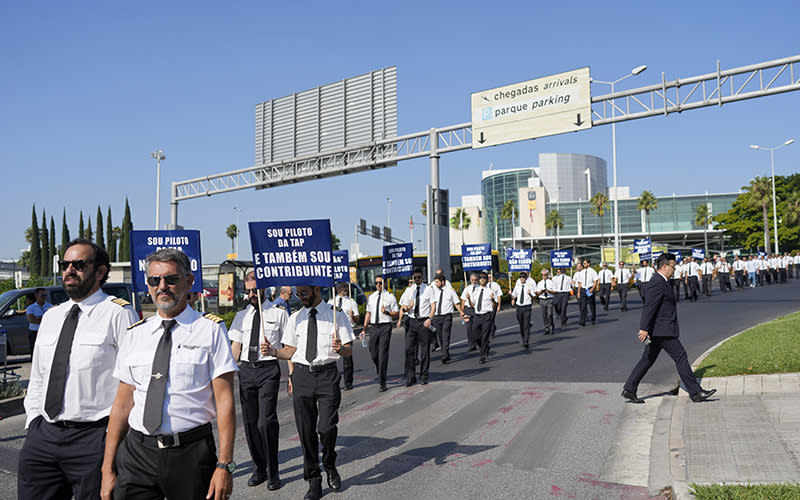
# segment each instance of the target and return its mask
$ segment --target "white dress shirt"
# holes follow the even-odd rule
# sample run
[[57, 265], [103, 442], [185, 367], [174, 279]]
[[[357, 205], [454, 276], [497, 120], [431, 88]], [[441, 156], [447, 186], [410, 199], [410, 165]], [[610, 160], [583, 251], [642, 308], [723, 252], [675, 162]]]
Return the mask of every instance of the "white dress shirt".
[[[337, 295], [337, 296], [329, 300], [327, 304], [337, 307], [337, 312], [343, 312], [351, 323], [351, 326], [355, 326], [355, 317], [359, 315], [358, 306], [355, 300], [349, 297], [341, 297]], [[339, 307], [340, 300], [341, 298], [341, 307]]]
[[[334, 308], [328, 304], [321, 303], [316, 306], [317, 334], [317, 354], [311, 364], [315, 366], [328, 364], [339, 360], [341, 356], [332, 349], [334, 326]], [[308, 316], [309, 308], [303, 307], [290, 316], [282, 341], [284, 345], [295, 347], [296, 349], [291, 361], [297, 364], [308, 365], [306, 358]], [[352, 342], [355, 338], [349, 321], [342, 314], [336, 313], [336, 332], [343, 345]]]
[[554, 297], [554, 282], [551, 278], [542, 279], [542, 280], [538, 282], [536, 288], [537, 292], [542, 292], [539, 296], [540, 299], [546, 299]]
[[[489, 288], [488, 283], [486, 287], [477, 286], [474, 291], [471, 291], [468, 295], [468, 299], [472, 306], [475, 310], [475, 314], [480, 315], [489, 313], [493, 311], [495, 307], [494, 300], [494, 292]], [[481, 301], [479, 308], [478, 302], [479, 298]], [[481, 290], [484, 293], [481, 295]]]
[[73, 305], [78, 304], [81, 310], [69, 358], [62, 411], [54, 420], [83, 421], [96, 421], [108, 416], [119, 385], [112, 375], [122, 339], [126, 336], [127, 328], [138, 320], [138, 314], [129, 306], [123, 306], [121, 301], [98, 290], [80, 302], [71, 300], [50, 308], [42, 318], [33, 354], [28, 389], [24, 402], [26, 413], [25, 428], [40, 414], [47, 421], [52, 422], [45, 412], [44, 407], [54, 355], [63, 324]]
[[415, 302], [417, 294], [417, 285], [413, 285], [407, 288], [403, 295], [401, 296], [400, 305], [403, 306], [410, 306], [408, 310], [404, 313], [412, 318], [419, 319], [426, 319], [430, 317], [431, 309], [432, 296], [429, 289], [433, 288], [423, 283], [419, 285], [420, 292], [419, 295], [419, 317], [415, 318], [414, 312], [415, 308]]
[[699, 277], [700, 267], [697, 263], [693, 261], [694, 262], [687, 263], [684, 268], [684, 277]]
[[[511, 294], [515, 301], [516, 306], [532, 305], [532, 295], [535, 290], [535, 283], [531, 283], [532, 279], [528, 277], [523, 285], [521, 278], [517, 280]], [[524, 294], [520, 299], [520, 293]]]
[[556, 292], [569, 292], [572, 287], [572, 279], [568, 275], [564, 274], [559, 274], [561, 275], [556, 275], [553, 279]]
[[576, 272], [573, 278], [573, 282], [575, 282], [575, 286], [581, 288], [588, 289], [592, 288], [597, 280], [597, 273], [593, 268], [589, 268]]
[[[703, 275], [711, 275], [713, 271], [715, 266], [709, 262], [704, 262], [700, 267], [700, 269]], [[728, 272], [726, 271], [721, 271], [721, 263], [717, 265], [717, 269], [721, 272]]]
[[453, 289], [446, 286], [439, 288], [435, 285], [430, 287], [430, 292], [432, 296], [432, 305], [434, 315], [450, 315], [454, 312], [456, 304], [460, 302], [460, 299]]
[[[212, 421], [217, 416], [212, 384], [212, 380], [228, 373], [238, 371], [238, 367], [233, 357], [225, 325], [213, 316], [207, 317], [187, 306], [175, 319], [177, 323], [171, 332], [172, 339], [168, 379], [165, 393], [161, 427], [155, 434], [169, 434], [183, 432]], [[133, 406], [128, 421], [130, 427], [145, 434], [149, 434], [143, 423], [145, 402], [157, 346], [163, 334], [163, 317], [158, 314], [134, 325], [130, 328], [121, 346], [114, 377], [134, 387]]]
[[622, 285], [628, 285], [631, 277], [631, 271], [626, 268], [621, 268], [614, 271], [614, 277], [617, 281], [617, 286]]
[[606, 268], [600, 270], [597, 274], [597, 280], [599, 284], [611, 284], [613, 276], [613, 272]]
[[[366, 311], [370, 313], [370, 324], [383, 323], [389, 323], [393, 320], [390, 315], [385, 313], [380, 309], [382, 308], [387, 312], [398, 312], [398, 306], [397, 301], [393, 293], [383, 290], [379, 292], [377, 291], [370, 295], [367, 302]], [[376, 306], [378, 311], [377, 315], [375, 314]], [[380, 305], [378, 305], [378, 300], [380, 300]]]
[[652, 278], [654, 274], [654, 270], [649, 266], [645, 266], [647, 267], [642, 267], [637, 271], [636, 276], [636, 280], [643, 283], [648, 282]]
[[[240, 360], [247, 362], [252, 361], [275, 360], [275, 357], [262, 355], [258, 346], [255, 353], [250, 350], [250, 340], [252, 329], [252, 324], [255, 317], [255, 308], [249, 303], [246, 308], [238, 312], [234, 318], [228, 333], [229, 339], [233, 342], [238, 342], [242, 344]], [[263, 334], [256, 344], [260, 346], [264, 338], [272, 345], [278, 347], [289, 317], [285, 309], [276, 306], [267, 300], [262, 305], [261, 312]]]

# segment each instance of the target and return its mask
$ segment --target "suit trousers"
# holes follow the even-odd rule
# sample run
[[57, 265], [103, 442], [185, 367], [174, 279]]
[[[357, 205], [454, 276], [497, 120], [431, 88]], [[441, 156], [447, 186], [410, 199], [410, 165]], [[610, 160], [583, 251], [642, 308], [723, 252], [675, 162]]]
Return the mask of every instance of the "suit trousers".
[[[711, 275], [707, 274], [702, 276], [702, 293], [707, 296], [711, 296]], [[720, 276], [720, 290], [724, 292], [722, 284], [722, 279]]]
[[371, 324], [368, 326], [369, 338], [369, 349], [371, 358], [376, 368], [380, 386], [386, 386], [386, 381], [389, 352], [392, 329], [392, 323]]
[[338, 432], [338, 412], [341, 400], [340, 375], [336, 363], [332, 362], [316, 372], [310, 372], [305, 365], [296, 364], [291, 378], [293, 386], [293, 404], [296, 424], [303, 451], [304, 471], [303, 475], [305, 480], [321, 477], [319, 458], [319, 446], [322, 445], [322, 463], [325, 468], [335, 467], [337, 454], [335, 448]]
[[278, 478], [278, 457], [279, 423], [276, 409], [279, 392], [281, 372], [277, 360], [256, 362], [255, 364], [244, 362], [240, 365], [239, 376], [239, 384], [242, 415], [246, 440], [256, 471], [266, 473], [269, 479]]
[[637, 285], [637, 290], [643, 305], [645, 304], [645, 294], [644, 290], [647, 284], [647, 282], [639, 282]]
[[430, 362], [430, 330], [424, 326], [424, 319], [409, 318], [409, 329], [406, 335], [405, 371], [405, 375], [408, 381], [416, 381], [416, 369], [415, 358], [419, 346], [420, 377], [424, 381], [428, 379]]
[[101, 481], [100, 469], [103, 459], [106, 429], [105, 424], [94, 427], [76, 428], [64, 428], [45, 421], [43, 417], [38, 417], [31, 421], [19, 458], [17, 484], [18, 500], [71, 500], [73, 496], [77, 500], [96, 500], [99, 496]]
[[[742, 270], [735, 270], [734, 273], [736, 285], [737, 288], [743, 288], [745, 285], [745, 280], [744, 271]], [[790, 274], [791, 276], [791, 271]]]
[[567, 321], [567, 312], [570, 295], [569, 292], [557, 292], [555, 298], [555, 309], [559, 319], [560, 324], [562, 327], [566, 325]]
[[491, 335], [491, 327], [492, 313], [485, 313], [483, 314], [477, 314], [473, 317], [476, 339], [476, 341], [480, 349], [480, 353], [481, 357], [485, 357], [489, 354]]
[[531, 312], [532, 304], [520, 306], [519, 305], [515, 306], [516, 312], [516, 317], [520, 330], [521, 339], [524, 344], [528, 344], [531, 330]]
[[539, 303], [542, 310], [543, 323], [545, 334], [552, 334], [554, 331], [554, 299], [551, 297], [547, 298], [540, 298]]
[[592, 323], [596, 322], [596, 303], [594, 294], [588, 295], [585, 290], [581, 290], [579, 298], [578, 298], [580, 314], [580, 324], [585, 325], [589, 311], [590, 309]]
[[689, 296], [691, 301], [697, 301], [698, 295], [699, 281], [697, 276], [693, 275], [688, 277], [689, 291]]
[[598, 294], [604, 311], [608, 311], [610, 298], [611, 286], [610, 282], [605, 284], [600, 284], [599, 287]]
[[680, 300], [680, 290], [681, 280], [678, 278], [674, 278], [670, 280], [670, 284], [672, 287], [675, 294], [676, 300], [678, 303]]
[[490, 335], [492, 338], [495, 337], [496, 333], [496, 323], [495, 318], [496, 320], [497, 309], [493, 309], [489, 314], [491, 315], [490, 331]]
[[617, 284], [617, 290], [620, 300], [620, 308], [623, 312], [627, 310], [627, 296], [629, 289], [627, 284]]
[[217, 458], [213, 434], [209, 425], [207, 437], [171, 448], [158, 448], [157, 444], [144, 441], [141, 433], [130, 432], [119, 446], [116, 457], [117, 479], [114, 490], [113, 500], [161, 500], [166, 497], [170, 500], [192, 500], [205, 498], [215, 469]]
[[779, 271], [779, 279], [780, 283], [785, 283], [787, 280], [787, 272], [786, 268], [780, 268]]
[[[354, 371], [354, 365], [352, 353], [350, 357], [342, 357], [343, 376], [344, 386], [349, 389], [353, 387]], [[355, 349], [351, 350], [354, 351]]]
[[442, 315], [435, 315], [432, 321], [434, 326], [436, 329], [436, 335], [439, 339], [440, 346], [441, 346], [443, 359], [449, 359], [450, 355], [449, 351], [453, 317], [452, 314], [444, 314]]
[[720, 288], [723, 293], [726, 293], [726, 291], [732, 291], [731, 283], [730, 278], [730, 273], [718, 273], [719, 278]]
[[658, 356], [662, 349], [673, 359], [679, 375], [686, 389], [690, 394], [694, 394], [700, 391], [701, 387], [694, 375], [688, 362], [688, 358], [685, 350], [680, 341], [677, 337], [662, 337], [656, 336], [651, 338], [651, 342], [645, 345], [642, 356], [636, 365], [625, 383], [624, 388], [631, 392], [636, 393], [640, 382], [647, 372], [657, 360]]
[[475, 333], [474, 324], [474, 319], [475, 315], [474, 308], [470, 307], [465, 307], [464, 312], [468, 319], [466, 322], [468, 347], [471, 351], [476, 345]]

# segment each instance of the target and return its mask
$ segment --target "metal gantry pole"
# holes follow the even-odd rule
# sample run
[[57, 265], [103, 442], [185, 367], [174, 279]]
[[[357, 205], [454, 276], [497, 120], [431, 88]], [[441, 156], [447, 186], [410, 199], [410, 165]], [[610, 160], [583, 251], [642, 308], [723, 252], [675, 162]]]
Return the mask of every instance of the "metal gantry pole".
[[438, 232], [435, 227], [435, 213], [437, 206], [438, 197], [436, 191], [439, 187], [439, 172], [438, 133], [433, 127], [430, 131], [430, 156], [431, 192], [430, 201], [427, 208], [427, 224], [428, 242], [427, 265], [428, 283], [432, 283], [434, 269], [436, 264], [434, 256], [438, 256], [439, 244]]
[[775, 180], [774, 161], [774, 152], [776, 148], [772, 148], [770, 151], [771, 162], [772, 184], [772, 194], [773, 216], [774, 247], [774, 252], [777, 256], [779, 254], [778, 231], [777, 219], [776, 198]]

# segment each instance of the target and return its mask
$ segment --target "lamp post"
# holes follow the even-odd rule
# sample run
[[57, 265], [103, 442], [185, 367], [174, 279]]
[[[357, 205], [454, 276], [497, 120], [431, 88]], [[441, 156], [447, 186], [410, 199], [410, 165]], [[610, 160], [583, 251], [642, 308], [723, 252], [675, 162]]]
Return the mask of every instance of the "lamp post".
[[[620, 247], [619, 234], [618, 199], [617, 171], [616, 136], [615, 121], [612, 121], [612, 152], [614, 199], [613, 207], [614, 223], [614, 248], [615, 262], [619, 262]], [[612, 96], [615, 92], [615, 85], [620, 82], [632, 76], [640, 74], [647, 69], [647, 65], [641, 65], [636, 67], [628, 74], [614, 81], [603, 81], [592, 79], [592, 83], [610, 84]], [[612, 120], [615, 118], [615, 100], [611, 99], [612, 113]]]
[[387, 202], [387, 228], [391, 228], [391, 219], [390, 215], [391, 211], [391, 198], [387, 196], [386, 198]]
[[236, 242], [235, 249], [236, 257], [238, 260], [239, 246], [239, 235], [240, 231], [238, 222], [239, 218], [239, 214], [242, 210], [238, 207], [234, 206], [233, 209], [235, 212], [235, 216], [236, 238]]
[[774, 245], [774, 253], [779, 254], [778, 231], [778, 227], [776, 203], [775, 176], [774, 165], [774, 151], [781, 148], [789, 145], [793, 143], [794, 139], [789, 139], [782, 144], [771, 148], [766, 147], [762, 147], [758, 145], [750, 145], [750, 148], [756, 150], [769, 151], [771, 160], [772, 188], [773, 219]]
[[160, 230], [160, 162], [166, 159], [166, 157], [162, 150], [158, 150], [151, 153], [151, 158], [157, 159], [157, 174], [156, 197], [156, 206], [155, 225], [155, 229]]

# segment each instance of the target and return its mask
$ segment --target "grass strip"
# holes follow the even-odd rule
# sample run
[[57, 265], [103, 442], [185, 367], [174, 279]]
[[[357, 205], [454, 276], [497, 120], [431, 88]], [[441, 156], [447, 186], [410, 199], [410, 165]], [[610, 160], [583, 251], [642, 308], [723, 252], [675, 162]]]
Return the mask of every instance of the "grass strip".
[[691, 484], [691, 493], [695, 496], [696, 500], [797, 500], [800, 496], [800, 485], [784, 483], [785, 484], [751, 485], [703, 485]]

